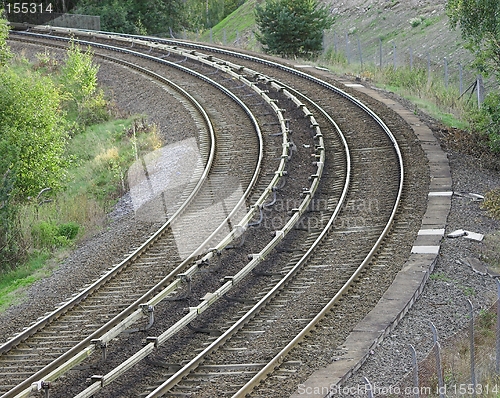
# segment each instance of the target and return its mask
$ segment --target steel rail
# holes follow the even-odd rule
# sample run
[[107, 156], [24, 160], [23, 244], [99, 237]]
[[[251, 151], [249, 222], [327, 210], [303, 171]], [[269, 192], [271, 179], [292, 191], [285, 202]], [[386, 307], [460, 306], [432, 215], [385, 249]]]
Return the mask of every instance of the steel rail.
[[[346, 178], [340, 199], [326, 226], [319, 236], [299, 261], [269, 292], [231, 327], [202, 351], [188, 363], [148, 395], [146, 398], [154, 398], [162, 396], [176, 385], [185, 377], [199, 366], [203, 362], [205, 357], [219, 348], [235, 334], [268, 304], [271, 300], [274, 297], [289, 283], [300, 269], [305, 265], [306, 261], [326, 235], [336, 219], [345, 201], [350, 186], [351, 170], [350, 152], [344, 136], [337, 125], [329, 115], [323, 109], [322, 112], [336, 128], [338, 134], [346, 151]], [[312, 104], [314, 104], [313, 100], [307, 100]]]
[[[350, 288], [373, 258], [376, 252], [389, 232], [391, 228], [401, 200], [403, 185], [404, 173], [402, 157], [398, 146], [396, 146], [396, 150], [400, 164], [400, 181], [396, 200], [388, 222], [375, 244], [362, 262], [348, 280], [338, 291], [334, 296], [308, 324], [304, 329], [300, 332], [247, 383], [232, 397], [235, 398], [243, 398], [253, 390], [258, 385], [278, 366], [283, 362], [285, 358], [304, 338], [309, 333], [313, 330], [316, 326]], [[300, 261], [307, 261], [306, 254]]]
[[[391, 141], [398, 159], [400, 172], [399, 175], [399, 184], [397, 196], [389, 219], [383, 231], [370, 251], [363, 261], [349, 279], [330, 301], [300, 333], [284, 348], [239, 391], [234, 396], [234, 398], [245, 396], [258, 384], [277, 366], [283, 361], [285, 356], [311, 331], [324, 316], [339, 300], [344, 295], [360, 274], [372, 259], [374, 255], [389, 232], [391, 228], [401, 200], [404, 181], [404, 168], [402, 156], [398, 143], [391, 131], [380, 118], [368, 107], [357, 99], [336, 87], [328, 83], [322, 81], [312, 76], [288, 67], [269, 61], [264, 61], [254, 57], [219, 49], [214, 50], [212, 47], [194, 45], [189, 46], [206, 49], [243, 58], [250, 59], [255, 62], [264, 63], [294, 74], [311, 81], [339, 94], [356, 105], [368, 114], [372, 119], [376, 121]], [[161, 386], [147, 397], [148, 398], [159, 396], [174, 386], [176, 382], [169, 386], [168, 381]], [[310, 254], [309, 250], [300, 261], [305, 263]], [[216, 349], [211, 345], [202, 352], [208, 351], [212, 352]], [[218, 339], [226, 341], [228, 336], [223, 335]], [[181, 377], [185, 377], [196, 365]], [[271, 300], [266, 296], [261, 301]], [[254, 316], [249, 315], [247, 322]], [[176, 374], [169, 379], [173, 381]], [[245, 322], [246, 321], [242, 321], [241, 328]], [[256, 313], [261, 310], [256, 310]]]
[[[94, 377], [96, 381], [74, 398], [89, 398], [102, 388], [109, 385], [119, 377], [125, 374], [129, 369], [137, 364], [158, 347], [162, 345], [176, 333], [194, 320], [198, 316], [227, 293], [247, 275], [279, 244], [298, 221], [300, 217], [306, 210], [319, 185], [325, 159], [323, 138], [320, 130], [311, 113], [298, 99], [274, 82], [274, 88], [278, 91], [283, 91], [288, 98], [301, 108], [305, 116], [311, 118], [311, 125], [316, 131], [316, 137], [319, 141], [320, 155], [317, 164], [318, 169], [312, 180], [312, 184], [300, 206], [281, 231], [276, 231], [276, 235], [259, 254], [252, 254], [252, 260], [234, 276], [225, 278], [227, 282], [214, 293], [208, 293], [197, 307], [189, 307], [189, 313], [158, 337], [150, 337], [146, 339], [147, 344], [128, 359], [104, 376]], [[329, 119], [344, 143], [348, 155], [348, 149], [347, 144], [338, 127], [330, 117]], [[253, 83], [233, 73], [229, 74], [248, 85], [254, 87]], [[350, 176], [350, 161], [347, 161], [347, 175]], [[338, 211], [343, 204], [345, 195], [337, 206]], [[267, 95], [259, 93], [269, 101], [273, 101]], [[348, 178], [345, 183], [345, 193], [349, 184]]]
[[[341, 90], [335, 87], [301, 72], [279, 65], [280, 69], [288, 69], [294, 73], [313, 81], [338, 93], [352, 101], [371, 116], [381, 126], [393, 143], [400, 162], [400, 181], [397, 199], [389, 220], [383, 232], [370, 252], [363, 262], [345, 285], [335, 296], [331, 301], [315, 318], [290, 344], [300, 340], [314, 325], [335, 303], [342, 294], [346, 291], [348, 287], [359, 275], [359, 274], [370, 260], [375, 252], [390, 229], [399, 204], [402, 192], [403, 178], [404, 173], [402, 159], [400, 151], [396, 141], [393, 135], [380, 118], [376, 115], [367, 107], [359, 101], [350, 96]], [[275, 368], [277, 361], [265, 367], [254, 379], [259, 377], [268, 372], [270, 367]], [[283, 358], [283, 351], [276, 357]], [[267, 60], [265, 63], [275, 64]], [[259, 60], [258, 62], [263, 62]]]
[[[191, 193], [172, 216], [145, 242], [124, 260], [114, 267], [98, 280], [83, 290], [69, 301], [10, 340], [4, 343], [0, 347], [0, 355], [8, 351], [13, 347], [17, 345], [34, 333], [35, 333], [53, 320], [57, 318], [73, 306], [77, 304], [103, 285], [121, 271], [124, 266], [136, 259], [156, 241], [170, 224], [178, 218], [196, 195], [201, 187], [205, 182], [213, 163], [215, 156], [215, 135], [213, 126], [206, 112], [199, 102], [182, 88], [176, 84], [161, 76], [153, 72], [122, 60], [118, 60], [121, 64], [135, 69], [158, 80], [174, 89], [186, 98], [198, 111], [201, 115], [209, 132], [210, 142], [210, 152], [203, 172], [199, 180]], [[112, 61], [111, 57], [102, 56], [102, 57]]]
[[[172, 62], [149, 55], [128, 49], [107, 45], [105, 44], [48, 35], [25, 32], [15, 32], [19, 34], [31, 35], [51, 40], [59, 40], [67, 42], [74, 40], [82, 44], [113, 51], [129, 54], [178, 69], [188, 74], [195, 76], [217, 88], [228, 96], [242, 108], [251, 120], [254, 127], [258, 133], [259, 145], [259, 155], [257, 161], [257, 166], [247, 189], [244, 194], [225, 219], [198, 248], [188, 258], [192, 260], [201, 255], [207, 249], [206, 244], [226, 226], [228, 221], [233, 217], [235, 213], [241, 209], [247, 196], [255, 184], [258, 178], [263, 157], [263, 141], [259, 126], [255, 117], [245, 104], [235, 95], [217, 82], [201, 74], [174, 62]], [[268, 102], [277, 114], [283, 129], [285, 129], [284, 124], [284, 119], [279, 109], [271, 102]], [[239, 236], [240, 229], [231, 231], [230, 239], [226, 239], [226, 245]], [[243, 218], [249, 220], [255, 215], [255, 207]], [[271, 191], [266, 191], [266, 196], [262, 199], [265, 200]], [[279, 169], [284, 171], [284, 164], [282, 164]], [[276, 179], [281, 178], [282, 174], [277, 174]], [[104, 39], [113, 39], [107, 35]], [[273, 187], [278, 181], [273, 181]], [[237, 225], [244, 227], [241, 222]], [[68, 34], [73, 33], [69, 29]], [[264, 98], [267, 96], [261, 94]], [[283, 138], [286, 139], [286, 134]]]
[[323, 318], [324, 314], [328, 312], [348, 289], [366, 266], [371, 260], [373, 256], [380, 246], [383, 240], [388, 233], [391, 227], [401, 199], [404, 179], [404, 173], [403, 162], [401, 152], [394, 136], [390, 130], [380, 118], [368, 107], [360, 101], [339, 88], [303, 72], [297, 70], [271, 61], [257, 58], [252, 56], [214, 47], [171, 40], [167, 40], [151, 38], [154, 42], [161, 43], [175, 43], [176, 45], [199, 49], [201, 49], [245, 59], [255, 62], [268, 65], [302, 77], [334, 92], [349, 100], [367, 113], [371, 118], [375, 120], [388, 136], [394, 146], [400, 166], [400, 173], [398, 193], [389, 221], [383, 231], [379, 238], [365, 259], [355, 272], [347, 282], [324, 308], [298, 336], [294, 339], [267, 365], [236, 395], [239, 396], [244, 396], [244, 391], [251, 391], [256, 384], [262, 380], [269, 371], [276, 366], [284, 356], [287, 353]]
[[[130, 315], [138, 312], [141, 304], [175, 277], [189, 263], [193, 261], [193, 254], [186, 259], [173, 271], [159, 283], [131, 305], [81, 342], [55, 360], [46, 367], [33, 375], [5, 394], [0, 398], [9, 398], [25, 388], [24, 392], [15, 397], [28, 396], [31, 392], [31, 388], [26, 388], [32, 383], [36, 384], [48, 374], [59, 374], [62, 369], [66, 367], [67, 363], [60, 365], [64, 362], [71, 362], [73, 367], [93, 352], [94, 345], [88, 346], [90, 342], [109, 332], [115, 327], [123, 327], [126, 323], [125, 319]], [[155, 242], [172, 222], [172, 217], [151, 237], [128, 257], [97, 281], [69, 301], [10, 340], [0, 347], [0, 354], [7, 351], [37, 332], [86, 298], [90, 294], [97, 290], [122, 269], [125, 265], [136, 259]], [[172, 65], [213, 85], [234, 100], [249, 115], [259, 140], [259, 155], [257, 165], [251, 182], [240, 201], [243, 202], [255, 184], [258, 177], [263, 156], [263, 144], [262, 135], [256, 119], [244, 103], [222, 86], [206, 77], [179, 65]], [[215, 153], [215, 136], [211, 124], [209, 124], [212, 140], [210, 161], [213, 161]], [[212, 165], [210, 163], [210, 168], [206, 168], [203, 174], [205, 180]], [[186, 203], [181, 211], [176, 211], [176, 218], [190, 203]], [[204, 182], [203, 181], [196, 185], [198, 192]], [[135, 65], [134, 68], [138, 70], [145, 69]], [[191, 201], [197, 192], [189, 196]], [[123, 64], [127, 64], [127, 61], [119, 60]], [[157, 75], [150, 71], [150, 76]], [[94, 45], [96, 44], [87, 42], [86, 44]], [[107, 58], [116, 61], [111, 56]], [[55, 37], [47, 37], [53, 40]], [[205, 111], [204, 116], [208, 117]], [[223, 223], [227, 223], [227, 218]]]
[[[89, 350], [85, 350], [81, 353], [84, 354], [80, 356], [85, 357], [91, 354], [87, 351]], [[64, 365], [60, 368], [66, 368], [70, 365], [65, 364], [67, 365]], [[307, 115], [309, 112], [306, 110], [304, 110], [304, 113]], [[322, 140], [321, 136], [322, 135], [318, 134], [320, 141]], [[322, 143], [321, 141], [321, 145], [322, 147]], [[127, 323], [130, 324], [130, 323], [131, 322]], [[283, 119], [282, 117], [281, 119]], [[268, 100], [269, 102], [269, 99]]]

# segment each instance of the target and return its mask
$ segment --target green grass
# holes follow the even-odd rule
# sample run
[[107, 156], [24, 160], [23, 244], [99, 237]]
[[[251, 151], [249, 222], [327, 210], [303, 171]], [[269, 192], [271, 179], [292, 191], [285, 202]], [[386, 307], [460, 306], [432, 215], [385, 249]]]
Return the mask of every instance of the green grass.
[[[212, 41], [219, 44], [224, 44], [224, 30], [226, 33], [226, 44], [230, 46], [236, 42], [238, 37], [242, 39], [244, 38], [248, 48], [257, 49], [258, 47], [257, 43], [252, 33], [255, 28], [255, 16], [254, 11], [257, 1], [255, 0], [247, 0], [244, 4], [212, 28]], [[210, 31], [208, 30], [201, 35], [200, 40], [207, 42], [210, 40]]]
[[395, 69], [391, 66], [380, 68], [373, 65], [361, 65], [354, 63], [348, 64], [342, 53], [336, 53], [330, 49], [319, 60], [320, 65], [329, 69], [335, 74], [357, 76], [367, 80], [378, 87], [396, 94], [408, 100], [414, 104], [416, 110], [420, 110], [443, 123], [444, 125], [456, 128], [465, 129], [469, 127], [466, 121], [466, 115], [475, 104], [469, 103], [463, 99], [459, 101], [459, 93], [454, 84], [450, 84], [446, 89], [442, 76], [431, 73], [430, 79], [426, 70], [415, 68], [411, 71], [409, 67], [400, 67]]
[[449, 282], [453, 281], [450, 278], [443, 273], [441, 272], [437, 272], [439, 273], [434, 273], [430, 275], [430, 279], [433, 280], [438, 281]]
[[20, 299], [22, 290], [48, 274], [48, 270], [46, 268], [46, 264], [51, 255], [47, 252], [38, 252], [31, 255], [31, 257], [24, 265], [6, 273], [0, 274], [0, 311], [4, 311], [10, 304], [19, 300]]
[[[21, 207], [19, 211], [19, 218], [23, 242], [30, 247], [37, 247], [37, 237], [34, 233], [40, 225], [62, 226], [66, 223], [76, 223], [80, 228], [79, 239], [91, 235], [102, 228], [106, 213], [124, 189], [127, 168], [140, 156], [157, 148], [161, 145], [154, 126], [146, 125], [138, 116], [125, 119], [114, 120], [89, 127], [83, 132], [72, 138], [68, 147], [68, 153], [73, 160], [68, 172], [68, 182], [67, 189], [51, 198], [51, 202], [39, 206], [28, 204]], [[20, 299], [23, 289], [42, 277], [49, 275], [51, 271], [47, 266], [49, 260], [67, 251], [67, 247], [72, 247], [75, 243], [69, 240], [63, 245], [51, 245], [35, 252], [26, 263], [9, 272], [0, 275], [0, 312], [13, 302]], [[136, 133], [134, 138], [132, 126], [136, 126]]]

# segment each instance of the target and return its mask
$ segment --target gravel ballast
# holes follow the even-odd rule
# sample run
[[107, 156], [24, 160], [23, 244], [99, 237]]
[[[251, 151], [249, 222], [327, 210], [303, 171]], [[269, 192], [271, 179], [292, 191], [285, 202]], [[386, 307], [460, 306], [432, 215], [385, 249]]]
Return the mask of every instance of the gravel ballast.
[[[485, 260], [484, 254], [491, 251], [495, 233], [500, 229], [500, 222], [490, 217], [485, 209], [481, 208], [482, 201], [471, 198], [466, 194], [471, 193], [483, 195], [500, 185], [500, 177], [495, 170], [497, 164], [487, 155], [471, 154], [468, 147], [474, 140], [452, 129], [445, 128], [421, 113], [419, 117], [433, 130], [449, 160], [453, 183], [452, 207], [448, 217], [445, 237], [442, 241], [439, 257], [432, 274], [426, 285], [422, 294], [413, 307], [388, 337], [373, 351], [364, 365], [345, 383], [345, 387], [356, 388], [350, 391], [366, 392], [364, 376], [376, 387], [376, 391], [393, 391], [403, 377], [412, 370], [412, 362], [410, 344], [415, 347], [419, 361], [428, 356], [433, 344], [430, 321], [436, 326], [440, 343], [445, 347], [451, 343], [459, 332], [463, 332], [468, 327], [470, 318], [467, 300], [471, 301], [476, 315], [492, 306], [496, 299], [495, 268], [489, 264], [490, 275], [475, 271], [467, 264], [467, 259]], [[448, 238], [447, 234], [459, 229], [485, 234], [485, 239], [481, 242], [463, 238]], [[397, 99], [411, 109], [408, 103], [400, 98]], [[481, 362], [480, 356], [476, 361]]]

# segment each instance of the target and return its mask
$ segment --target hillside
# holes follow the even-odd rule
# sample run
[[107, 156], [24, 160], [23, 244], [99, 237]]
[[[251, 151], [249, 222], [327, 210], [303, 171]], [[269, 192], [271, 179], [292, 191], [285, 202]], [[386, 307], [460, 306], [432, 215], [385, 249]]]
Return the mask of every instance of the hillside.
[[[393, 63], [393, 49], [396, 44], [397, 63], [408, 62], [411, 46], [416, 63], [418, 58], [427, 63], [427, 52], [434, 67], [443, 66], [445, 56], [448, 61], [451, 74], [458, 69], [458, 61], [467, 66], [471, 59], [467, 51], [463, 49], [459, 31], [450, 31], [445, 10], [446, 0], [412, 0], [404, 1], [392, 0], [326, 0], [325, 3], [336, 19], [331, 31], [325, 33], [325, 47], [335, 48], [344, 54], [346, 50], [345, 38], [347, 33], [350, 59], [353, 63], [360, 62], [358, 42], [362, 52], [363, 62], [379, 63], [379, 44], [382, 39], [383, 64]], [[248, 0], [246, 3], [218, 24], [212, 31], [212, 42], [259, 51], [259, 45], [256, 41], [253, 32], [256, 28], [253, 12], [257, 0]], [[200, 39], [210, 41], [210, 32], [206, 32]]]

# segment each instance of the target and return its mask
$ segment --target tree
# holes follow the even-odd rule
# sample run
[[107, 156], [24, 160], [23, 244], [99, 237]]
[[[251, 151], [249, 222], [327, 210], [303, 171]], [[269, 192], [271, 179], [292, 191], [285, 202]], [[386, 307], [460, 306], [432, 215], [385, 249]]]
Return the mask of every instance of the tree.
[[169, 33], [170, 30], [175, 31], [181, 30], [185, 23], [185, 0], [81, 0], [75, 12], [100, 16], [102, 29], [116, 32], [134, 34], [146, 34]]
[[265, 5], [257, 5], [255, 10], [256, 22], [260, 32], [256, 33], [257, 40], [263, 45], [266, 52], [284, 56], [313, 56], [322, 50], [322, 42], [323, 30], [330, 28], [334, 21], [325, 6], [320, 6], [318, 0], [266, 0]]
[[486, 75], [493, 74], [500, 82], [500, 2], [497, 0], [448, 0], [447, 7], [447, 13], [450, 19], [452, 28], [460, 27], [462, 36], [467, 42], [466, 46], [475, 56], [475, 64], [479, 71]]
[[[10, 59], [12, 55], [8, 46], [6, 42], [6, 40], [8, 36], [9, 29], [7, 23], [7, 21], [3, 19], [0, 19], [0, 67], [4, 66]], [[1, 12], [0, 15], [1, 17]]]
[[[492, 75], [500, 83], [500, 2], [496, 0], [448, 0], [447, 7], [447, 13], [450, 19], [452, 29], [460, 27], [462, 36], [466, 41], [466, 48], [474, 54], [475, 58], [474, 65], [481, 73], [487, 76]], [[496, 152], [500, 152], [500, 94], [491, 91], [486, 97], [481, 109], [470, 112], [469, 117], [470, 124], [473, 129], [487, 136], [490, 148]]]
[[50, 78], [37, 74], [31, 75], [19, 75], [10, 68], [3, 68], [0, 72], [0, 175], [5, 179], [4, 186], [10, 186], [9, 195], [10, 201], [21, 203], [32, 197], [36, 196], [41, 190], [48, 187], [55, 189], [60, 188], [65, 174], [66, 161], [64, 155], [66, 141], [65, 122], [60, 110], [61, 100], [60, 92]]

